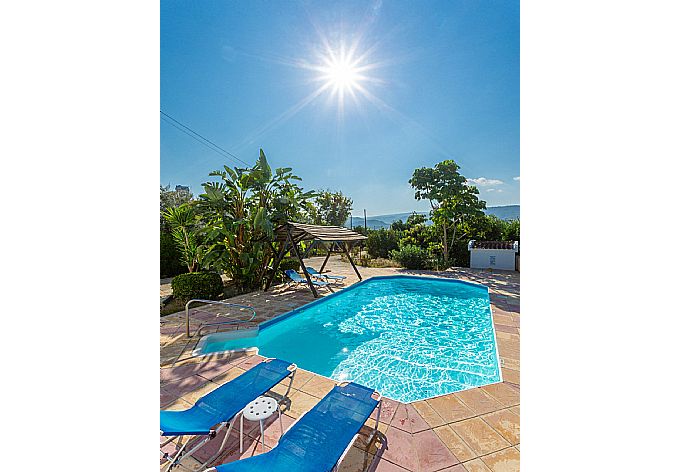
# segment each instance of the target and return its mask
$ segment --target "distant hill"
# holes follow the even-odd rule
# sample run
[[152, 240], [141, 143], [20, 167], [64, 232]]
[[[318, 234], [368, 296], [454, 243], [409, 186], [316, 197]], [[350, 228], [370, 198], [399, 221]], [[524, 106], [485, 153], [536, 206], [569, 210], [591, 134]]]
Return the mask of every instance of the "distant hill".
[[[378, 217], [375, 218], [371, 217], [367, 217], [367, 229], [374, 229], [389, 228], [390, 224], [383, 221]], [[364, 218], [358, 217], [352, 217], [352, 227], [360, 226], [364, 226]], [[349, 227], [350, 222], [348, 220], [345, 225]]]
[[[419, 214], [425, 214], [428, 218], [429, 212], [406, 212], [402, 213], [370, 216], [367, 217], [367, 228], [374, 229], [389, 228], [392, 223], [398, 220], [407, 221], [407, 218], [414, 213]], [[520, 214], [520, 205], [510, 205], [506, 206], [487, 207], [485, 213], [489, 215], [494, 215], [499, 218], [506, 220], [519, 218]], [[364, 226], [364, 218], [360, 217], [352, 217], [352, 227], [360, 226]], [[346, 225], [348, 228], [351, 222], [347, 220]]]

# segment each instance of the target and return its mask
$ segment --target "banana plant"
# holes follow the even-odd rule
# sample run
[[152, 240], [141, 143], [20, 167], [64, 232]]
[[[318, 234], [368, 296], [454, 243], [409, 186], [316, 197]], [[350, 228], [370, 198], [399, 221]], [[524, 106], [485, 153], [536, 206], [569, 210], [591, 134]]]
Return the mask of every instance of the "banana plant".
[[297, 219], [306, 206], [306, 201], [313, 196], [313, 192], [304, 192], [296, 183], [300, 178], [293, 174], [291, 168], [278, 168], [273, 172], [264, 153], [261, 149], [255, 166], [248, 168], [231, 168], [227, 166], [208, 175], [219, 179], [204, 184], [205, 193], [200, 195], [198, 205], [203, 221], [206, 252], [201, 262], [202, 267], [212, 267], [229, 275], [236, 286], [242, 290], [250, 290], [260, 286], [266, 268], [273, 254], [270, 247], [276, 226], [292, 219]]

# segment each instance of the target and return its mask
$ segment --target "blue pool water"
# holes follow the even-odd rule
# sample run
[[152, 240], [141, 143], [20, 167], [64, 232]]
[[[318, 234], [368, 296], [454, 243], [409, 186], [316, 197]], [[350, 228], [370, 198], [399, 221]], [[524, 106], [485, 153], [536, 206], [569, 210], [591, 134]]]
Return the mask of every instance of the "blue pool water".
[[207, 353], [254, 347], [258, 347], [260, 354], [267, 357], [276, 357], [296, 363], [299, 367], [336, 380], [350, 380], [378, 390], [385, 396], [403, 402], [409, 402], [501, 381], [487, 287], [475, 284], [421, 277], [394, 276], [372, 278], [262, 324], [254, 337], [235, 339], [222, 339], [222, 335], [210, 335], [200, 353]]

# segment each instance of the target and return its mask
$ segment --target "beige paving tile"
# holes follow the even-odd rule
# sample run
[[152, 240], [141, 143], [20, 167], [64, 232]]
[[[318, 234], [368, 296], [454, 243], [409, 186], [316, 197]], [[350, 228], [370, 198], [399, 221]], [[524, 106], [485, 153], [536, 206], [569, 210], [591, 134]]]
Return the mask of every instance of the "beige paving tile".
[[179, 398], [174, 401], [160, 408], [165, 410], [176, 411], [185, 410], [191, 408], [193, 404], [181, 398]]
[[519, 385], [520, 383], [520, 378], [519, 371], [507, 368], [503, 368], [502, 371], [503, 378], [504, 382], [510, 382], [508, 383]]
[[319, 397], [324, 397], [332, 390], [336, 383], [332, 380], [318, 375], [314, 375], [299, 389], [306, 393]]
[[444, 421], [438, 413], [425, 401], [419, 401], [411, 404], [428, 425], [432, 428], [448, 423]]
[[446, 423], [454, 422], [474, 416], [476, 414], [460, 401], [453, 394], [450, 394], [428, 399], [427, 402], [439, 415]]
[[224, 384], [236, 378], [245, 373], [245, 371], [236, 367], [233, 367], [224, 373], [217, 376], [212, 379], [213, 382], [219, 385]]
[[309, 410], [318, 403], [320, 399], [312, 396], [300, 391], [296, 391], [289, 396], [289, 409], [285, 410], [285, 414], [293, 418], [297, 418]]
[[504, 382], [501, 383], [493, 384], [481, 387], [482, 390], [498, 400], [506, 406], [513, 406], [520, 403], [520, 399], [519, 390], [514, 387], [508, 385]]
[[520, 361], [509, 357], [501, 356], [502, 366], [502, 368], [515, 370], [519, 371], [520, 367]]
[[[298, 390], [315, 375], [314, 373], [297, 368], [292, 386], [292, 388]], [[290, 378], [287, 378], [280, 382], [285, 385], [289, 385], [290, 381]]]
[[470, 389], [453, 394], [478, 415], [498, 410], [504, 408], [505, 406], [493, 397], [479, 388], [474, 388]]
[[483, 415], [481, 418], [513, 445], [520, 443], [520, 417], [507, 409]]
[[510, 446], [510, 443], [507, 441], [480, 418], [472, 418], [449, 425], [470, 447], [479, 456], [491, 453], [503, 448]]
[[482, 457], [482, 461], [490, 468], [492, 472], [518, 472], [520, 469], [520, 452], [514, 448], [509, 448]]
[[209, 381], [209, 382], [201, 386], [193, 391], [182, 396], [183, 399], [191, 403], [195, 403], [199, 399], [209, 393], [219, 388], [219, 385], [215, 383]]
[[468, 461], [478, 456], [477, 455], [460, 436], [455, 433], [450, 426], [446, 425], [434, 429], [434, 431], [460, 462]]
[[492, 472], [490, 468], [479, 458], [477, 458], [470, 461], [463, 463], [463, 467], [464, 466], [468, 472]]

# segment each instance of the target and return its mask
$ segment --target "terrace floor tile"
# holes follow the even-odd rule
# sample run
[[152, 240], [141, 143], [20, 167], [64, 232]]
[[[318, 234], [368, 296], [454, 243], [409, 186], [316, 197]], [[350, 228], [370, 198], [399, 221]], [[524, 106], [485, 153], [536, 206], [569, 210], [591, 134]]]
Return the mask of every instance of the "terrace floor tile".
[[468, 472], [493, 472], [479, 457], [470, 461], [463, 463], [463, 465]]
[[520, 452], [514, 448], [508, 448], [482, 457], [482, 461], [490, 468], [492, 472], [517, 472], [520, 468]]
[[398, 408], [391, 422], [391, 426], [394, 426], [399, 429], [406, 432], [415, 433], [430, 429], [429, 425], [422, 417], [413, 406], [406, 404], [401, 404]]
[[[295, 372], [295, 376], [292, 384], [292, 388], [298, 390], [310, 380], [315, 374], [311, 372], [303, 370], [304, 369], [297, 368]], [[287, 386], [291, 382], [289, 377], [285, 379], [280, 383]]]
[[445, 395], [433, 398], [426, 400], [426, 401], [439, 415], [446, 423], [451, 423], [475, 416], [475, 413], [453, 395]]
[[488, 454], [504, 448], [510, 446], [510, 443], [494, 430], [485, 422], [480, 418], [473, 418], [451, 424], [450, 426], [470, 447], [478, 456]]
[[374, 464], [373, 471], [378, 472], [408, 472], [408, 469], [403, 468], [386, 460], [382, 459], [377, 460], [376, 458], [373, 460]]
[[386, 434], [387, 449], [383, 453], [382, 458], [392, 463], [411, 471], [417, 471], [417, 465], [418, 463], [414, 446], [413, 435], [394, 427], [390, 427]]
[[483, 415], [481, 418], [513, 445], [520, 443], [520, 420], [518, 415], [506, 409]]
[[520, 401], [520, 395], [519, 390], [512, 386], [507, 385], [504, 381], [501, 383], [493, 384], [480, 387], [483, 391], [487, 393], [499, 401], [506, 406], [511, 406], [518, 405]]
[[320, 399], [300, 391], [295, 391], [290, 394], [288, 403], [289, 407], [284, 413], [286, 415], [296, 419], [316, 405]]
[[438, 472], [467, 472], [467, 469], [461, 464], [457, 464], [455, 465], [445, 469], [443, 469]]
[[329, 393], [333, 388], [336, 384], [336, 382], [330, 379], [323, 377], [319, 375], [313, 375], [302, 387], [301, 385], [300, 390], [306, 393], [319, 397], [323, 397]]
[[433, 428], [447, 423], [426, 401], [418, 401], [410, 404], [415, 408], [419, 414], [430, 427]]
[[454, 396], [461, 400], [461, 401], [478, 415], [498, 410], [506, 407], [496, 399], [484, 391], [480, 388], [473, 388], [455, 393]]
[[[380, 419], [379, 417], [380, 422], [390, 425], [397, 410], [401, 404], [394, 400], [383, 397], [381, 405]], [[375, 409], [369, 417], [375, 419], [377, 414], [377, 409]]]
[[468, 461], [478, 456], [456, 432], [448, 425], [444, 425], [433, 430], [460, 462]]
[[366, 471], [370, 465], [374, 457], [361, 449], [353, 447], [349, 449], [343, 458], [337, 470], [340, 472], [359, 472]]
[[414, 443], [417, 452], [418, 470], [426, 472], [434, 472], [451, 466], [459, 463], [459, 461], [440, 439], [433, 430], [427, 430], [413, 435]]

